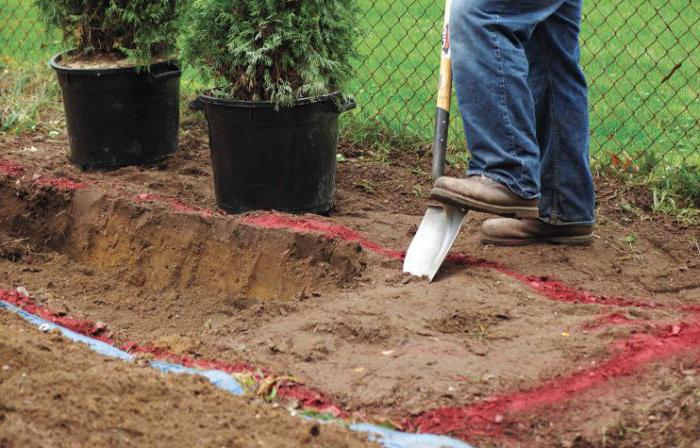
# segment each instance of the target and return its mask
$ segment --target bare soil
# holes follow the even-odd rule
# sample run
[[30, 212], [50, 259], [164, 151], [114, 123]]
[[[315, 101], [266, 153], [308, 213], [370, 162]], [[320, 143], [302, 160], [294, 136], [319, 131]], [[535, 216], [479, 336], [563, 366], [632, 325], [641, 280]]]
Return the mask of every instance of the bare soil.
[[[595, 245], [587, 249], [552, 246], [501, 248], [479, 246], [478, 229], [486, 216], [471, 213], [453, 251], [469, 256], [452, 258], [433, 285], [400, 274], [401, 263], [390, 255], [407, 247], [425, 208], [429, 187], [429, 153], [390, 154], [387, 161], [374, 161], [359, 149], [342, 146], [348, 161], [339, 164], [336, 205], [330, 217], [291, 218], [261, 213], [237, 217], [221, 215], [215, 208], [206, 134], [199, 120], [185, 119], [179, 153], [158, 166], [125, 168], [110, 172], [83, 172], [65, 162], [66, 136], [50, 137], [41, 132], [0, 141], [0, 159], [21, 163], [20, 174], [7, 165], [0, 181], [0, 288], [25, 287], [39, 304], [73, 317], [106, 322], [117, 341], [134, 340], [198, 358], [243, 361], [321, 390], [353, 418], [386, 421], [403, 428], [447, 433], [481, 445], [618, 446], [642, 440], [649, 446], [694, 446], [698, 389], [696, 379], [700, 341], [695, 332], [700, 302], [700, 228], [651, 212], [646, 191], [629, 189], [613, 179], [598, 178], [599, 224]], [[455, 425], [445, 423], [458, 411], [488, 416], [486, 425], [460, 417]], [[647, 430], [663, 435], [656, 445], [646, 438]], [[333, 238], [303, 230], [332, 229]], [[595, 370], [609, 361], [625, 368]], [[634, 421], [639, 432], [621, 430]], [[362, 233], [366, 241], [348, 231], [348, 227]], [[650, 414], [661, 423], [653, 427]]]
[[[110, 53], [99, 53], [86, 55], [81, 53], [70, 54], [61, 59], [62, 66], [74, 69], [103, 69], [124, 68], [135, 67], [134, 62], [120, 53], [116, 52]], [[168, 61], [174, 58], [171, 57], [161, 56], [153, 58], [152, 64]]]

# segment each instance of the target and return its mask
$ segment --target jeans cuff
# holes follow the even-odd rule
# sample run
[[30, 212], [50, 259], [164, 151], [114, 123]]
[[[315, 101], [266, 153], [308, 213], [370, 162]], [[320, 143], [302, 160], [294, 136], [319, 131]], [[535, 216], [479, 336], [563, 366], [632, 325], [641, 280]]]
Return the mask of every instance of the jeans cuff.
[[563, 221], [558, 218], [555, 223], [551, 222], [551, 218], [540, 217], [536, 218], [543, 222], [552, 225], [565, 227], [568, 226], [589, 226], [587, 225], [593, 226], [596, 224], [596, 220], [581, 220]]
[[504, 177], [496, 173], [483, 171], [478, 169], [470, 169], [466, 172], [468, 176], [475, 175], [482, 175], [491, 179], [507, 187], [511, 192], [524, 199], [530, 200], [533, 199], [539, 199], [541, 195], [538, 193], [533, 195], [525, 192], [517, 183], [513, 183]]

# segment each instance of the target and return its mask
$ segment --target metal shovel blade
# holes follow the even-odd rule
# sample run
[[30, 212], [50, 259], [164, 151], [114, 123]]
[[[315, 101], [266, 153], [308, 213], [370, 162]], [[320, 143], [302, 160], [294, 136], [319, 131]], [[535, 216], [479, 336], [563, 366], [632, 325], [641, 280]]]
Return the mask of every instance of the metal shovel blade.
[[460, 230], [467, 212], [465, 210], [447, 205], [442, 206], [430, 205], [406, 253], [402, 272], [422, 277], [426, 277], [432, 282], [453, 244]]

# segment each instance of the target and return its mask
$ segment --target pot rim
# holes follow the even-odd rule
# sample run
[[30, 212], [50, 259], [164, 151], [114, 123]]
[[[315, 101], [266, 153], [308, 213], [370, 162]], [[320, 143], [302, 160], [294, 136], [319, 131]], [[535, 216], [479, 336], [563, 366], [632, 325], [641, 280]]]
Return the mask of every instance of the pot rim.
[[[74, 49], [55, 54], [49, 61], [49, 66], [54, 70], [58, 72], [77, 74], [93, 75], [110, 74], [132, 73], [140, 71], [141, 68], [135, 65], [122, 67], [90, 68], [74, 68], [59, 64], [64, 56], [76, 51]], [[150, 68], [172, 65], [177, 66], [179, 61], [175, 58], [173, 58], [152, 64], [148, 66], [142, 66]]]
[[[277, 102], [271, 101], [252, 101], [213, 97], [213, 96], [203, 93], [198, 96], [198, 101], [219, 106], [234, 108], [246, 108], [257, 109], [259, 108], [270, 109], [278, 107], [283, 108], [286, 106], [280, 106]], [[291, 107], [293, 107], [332, 101], [333, 102], [339, 98], [343, 99], [343, 94], [339, 91], [334, 92], [314, 97], [307, 97], [296, 99]], [[354, 105], [354, 101], [350, 98], [346, 98], [346, 103]]]

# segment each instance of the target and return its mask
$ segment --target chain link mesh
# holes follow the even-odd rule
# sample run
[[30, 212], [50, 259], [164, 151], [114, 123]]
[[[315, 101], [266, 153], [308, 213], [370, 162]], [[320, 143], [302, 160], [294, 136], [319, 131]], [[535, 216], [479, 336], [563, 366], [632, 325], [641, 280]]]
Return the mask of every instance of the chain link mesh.
[[[587, 1], [582, 36], [583, 63], [590, 85], [592, 155], [600, 162], [647, 170], [661, 166], [665, 169], [688, 168], [700, 171], [700, 0], [620, 0], [611, 2]], [[355, 78], [350, 87], [361, 107], [357, 115], [358, 120], [379, 125], [427, 143], [432, 137], [443, 8], [442, 2], [431, 0], [358, 0], [365, 13], [362, 19], [364, 33], [361, 38]], [[60, 48], [57, 38], [46, 33], [30, 0], [0, 0], [0, 64], [25, 63], [43, 60]], [[452, 114], [451, 143], [458, 148], [464, 147], [459, 114]]]

